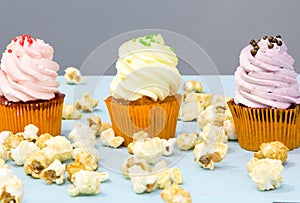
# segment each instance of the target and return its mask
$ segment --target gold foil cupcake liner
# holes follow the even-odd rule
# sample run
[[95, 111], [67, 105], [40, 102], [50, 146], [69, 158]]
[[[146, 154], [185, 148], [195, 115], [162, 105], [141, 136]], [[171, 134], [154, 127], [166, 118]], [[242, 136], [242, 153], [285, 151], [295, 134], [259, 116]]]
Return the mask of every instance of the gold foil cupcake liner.
[[62, 114], [62, 110], [64, 98], [64, 94], [58, 93], [60, 94], [56, 94], [56, 97], [50, 100], [45, 101], [45, 100], [36, 101], [21, 103], [0, 104], [0, 131], [8, 130], [14, 132], [12, 133], [22, 132], [24, 131], [24, 127], [29, 124], [33, 124], [39, 128], [38, 134], [49, 133], [54, 136], [60, 135], [61, 131]]
[[234, 103], [233, 99], [227, 103], [230, 109], [233, 117], [238, 139], [239, 144], [243, 149], [254, 151], [258, 151], [261, 144], [270, 142], [275, 141], [279, 141], [283, 143], [291, 150], [296, 148], [300, 146], [300, 105], [296, 105], [292, 108], [286, 109], [258, 108], [253, 108], [247, 107]]
[[178, 116], [180, 107], [181, 99], [181, 95], [176, 95], [173, 100], [164, 102], [156, 103], [156, 102], [144, 104], [122, 104], [115, 101], [110, 97], [105, 100], [107, 106], [114, 131], [117, 136], [122, 136], [125, 140], [123, 144], [126, 147], [132, 140], [132, 135], [139, 131], [144, 131], [148, 133], [150, 137], [158, 137], [166, 139], [173, 138], [175, 135]]

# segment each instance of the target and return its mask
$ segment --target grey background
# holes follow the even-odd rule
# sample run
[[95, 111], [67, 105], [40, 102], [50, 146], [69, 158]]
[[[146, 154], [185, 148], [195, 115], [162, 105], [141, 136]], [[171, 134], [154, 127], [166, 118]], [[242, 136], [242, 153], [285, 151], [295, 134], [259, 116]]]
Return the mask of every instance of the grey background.
[[[298, 38], [300, 37], [299, 21], [300, 13], [300, 0], [254, 0], [250, 1], [238, 0], [212, 0], [208, 1], [200, 0], [189, 1], [179, 0], [153, 0], [149, 1], [139, 0], [112, 0], [108, 1], [94, 0], [54, 0], [50, 1], [34, 0], [21, 1], [13, 0], [1, 0], [0, 13], [0, 52], [4, 51], [6, 46], [15, 36], [25, 33], [29, 33], [36, 37], [44, 39], [55, 48], [55, 60], [61, 65], [60, 74], [64, 74], [64, 67], [73, 66], [80, 68], [88, 56], [100, 45], [113, 37], [130, 31], [144, 29], [160, 29], [172, 31], [185, 36], [194, 41], [205, 50], [215, 64], [218, 71], [211, 71], [205, 64], [194, 67], [190, 67], [182, 60], [179, 67], [181, 74], [193, 74], [201, 72], [201, 74], [233, 74], [238, 64], [240, 50], [253, 38], [257, 39], [265, 35], [272, 35], [281, 34], [289, 49], [289, 53], [295, 58], [295, 70], [300, 73], [300, 46]], [[94, 64], [84, 70], [84, 74], [95, 74], [102, 68], [109, 68]], [[108, 52], [116, 61], [117, 57], [117, 47], [108, 47]], [[114, 74], [113, 63], [106, 74]], [[197, 58], [190, 50], [184, 50], [187, 54]], [[174, 47], [176, 52], [182, 47]], [[166, 43], [172, 45], [166, 38]], [[100, 55], [99, 61], [103, 60]]]

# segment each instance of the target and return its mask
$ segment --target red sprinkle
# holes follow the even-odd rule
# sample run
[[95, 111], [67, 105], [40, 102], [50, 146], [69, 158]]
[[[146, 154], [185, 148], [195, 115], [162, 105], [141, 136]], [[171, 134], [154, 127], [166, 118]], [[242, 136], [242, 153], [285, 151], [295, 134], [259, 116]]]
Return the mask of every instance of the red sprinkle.
[[24, 41], [22, 40], [19, 42], [22, 47], [24, 45]]
[[13, 41], [16, 42], [17, 40], [17, 38], [14, 38]]
[[33, 39], [31, 38], [30, 39], [29, 37], [28, 42], [30, 46], [33, 42]]
[[8, 53], [12, 53], [12, 50], [10, 49], [8, 49]]

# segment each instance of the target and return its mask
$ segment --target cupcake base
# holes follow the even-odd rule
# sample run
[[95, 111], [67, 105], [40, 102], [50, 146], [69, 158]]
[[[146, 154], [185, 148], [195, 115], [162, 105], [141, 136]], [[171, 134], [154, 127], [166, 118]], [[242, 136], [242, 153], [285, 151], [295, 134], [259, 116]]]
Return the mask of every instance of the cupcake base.
[[230, 109], [233, 117], [239, 143], [242, 148], [253, 151], [258, 151], [261, 144], [270, 142], [275, 141], [279, 141], [286, 145], [290, 150], [294, 149], [300, 146], [300, 105], [296, 105], [287, 109], [258, 108], [252, 108], [240, 105], [234, 103], [233, 99], [227, 103]]
[[150, 137], [158, 137], [166, 139], [173, 138], [175, 135], [176, 127], [182, 96], [179, 94], [167, 97], [164, 101], [154, 101], [148, 97], [144, 97], [136, 101], [129, 101], [120, 99], [116, 99], [111, 96], [106, 98], [105, 102], [107, 106], [114, 131], [117, 136], [122, 136], [125, 140], [123, 144], [126, 147], [132, 140], [132, 135], [139, 131], [144, 131], [148, 133]]
[[14, 132], [12, 133], [22, 132], [24, 131], [24, 127], [29, 124], [33, 124], [39, 128], [39, 135], [45, 133], [49, 133], [54, 136], [60, 135], [61, 131], [62, 113], [62, 108], [65, 95], [61, 93], [57, 93], [53, 99], [47, 100], [40, 100], [25, 102], [10, 102], [3, 96], [0, 97], [0, 131], [8, 130]]

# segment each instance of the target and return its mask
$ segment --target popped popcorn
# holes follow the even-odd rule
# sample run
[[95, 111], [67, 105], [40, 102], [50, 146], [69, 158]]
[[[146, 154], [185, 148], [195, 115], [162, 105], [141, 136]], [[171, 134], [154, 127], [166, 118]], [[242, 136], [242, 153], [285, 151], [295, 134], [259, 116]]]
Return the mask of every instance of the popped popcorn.
[[183, 88], [185, 92], [190, 92], [194, 91], [199, 93], [200, 92], [201, 92], [203, 88], [202, 89], [202, 84], [199, 82], [192, 80], [188, 80], [190, 81], [185, 82]]
[[135, 142], [138, 140], [142, 141], [146, 141], [149, 136], [147, 132], [143, 131], [139, 131], [135, 133], [134, 133], [132, 137], [133, 139], [134, 140], [130, 143], [129, 143], [127, 147], [128, 153], [133, 154], [133, 150], [135, 145]]
[[177, 135], [176, 142], [177, 146], [178, 144], [179, 149], [184, 150], [188, 150], [193, 149], [196, 144], [197, 144], [198, 140], [198, 134], [194, 132], [190, 134], [188, 134], [186, 133]]
[[101, 122], [101, 126], [100, 133], [103, 131], [109, 129], [107, 128], [112, 128], [112, 125], [109, 123], [105, 122]]
[[4, 159], [2, 160], [7, 161], [8, 159], [8, 155], [7, 150], [4, 144], [0, 143], [0, 159]]
[[0, 144], [5, 144], [8, 137], [13, 134], [11, 131], [1, 131], [0, 134]]
[[142, 176], [137, 176], [131, 177], [131, 179], [133, 186], [134, 192], [139, 194], [141, 193], [148, 192], [148, 193], [156, 189], [157, 181], [157, 176], [153, 175], [140, 175]]
[[69, 133], [68, 137], [73, 141], [72, 146], [74, 147], [78, 147], [82, 146], [86, 147], [95, 146], [96, 144], [95, 136], [93, 130], [86, 124], [79, 122], [77, 122], [71, 132]]
[[207, 144], [213, 144], [219, 142], [227, 143], [228, 139], [227, 135], [225, 135], [225, 133], [224, 128], [219, 126], [213, 125], [209, 123], [203, 128], [203, 130], [199, 135], [205, 142]]
[[170, 138], [169, 140], [163, 139], [161, 139], [162, 146], [164, 150], [163, 151], [163, 155], [165, 156], [169, 156], [173, 154], [174, 146], [176, 142], [176, 138]]
[[100, 135], [100, 141], [103, 145], [115, 148], [117, 148], [122, 145], [123, 141], [124, 143], [124, 138], [120, 136], [115, 136], [115, 133], [113, 129], [111, 128], [108, 129], [103, 131], [102, 131]]
[[125, 178], [129, 178], [132, 176], [140, 174], [146, 174], [151, 172], [152, 170], [150, 165], [143, 159], [139, 159], [139, 158], [135, 156], [131, 156], [125, 159], [124, 160], [122, 166], [122, 173]]
[[77, 68], [73, 67], [67, 67], [65, 70], [64, 78], [67, 84], [79, 84], [83, 82], [83, 77], [82, 77], [80, 72]]
[[38, 147], [42, 149], [46, 147], [46, 143], [49, 139], [53, 137], [52, 135], [48, 133], [43, 133], [45, 134], [42, 134], [37, 138], [35, 143]]
[[102, 175], [98, 172], [83, 170], [82, 170], [74, 174], [73, 174], [73, 175], [71, 180], [73, 184], [68, 190], [69, 195], [71, 196], [75, 196], [83, 194], [94, 194], [92, 195], [99, 194], [101, 191], [101, 186], [100, 188]]
[[18, 146], [20, 142], [24, 140], [23, 136], [19, 133], [15, 134], [10, 134], [8, 138], [6, 140], [5, 145], [8, 151], [9, 150], [10, 150], [17, 147]]
[[66, 161], [71, 159], [72, 158], [73, 150], [72, 146], [68, 139], [67, 139], [63, 136], [55, 136], [46, 141], [46, 147], [42, 149], [43, 153], [51, 160], [58, 159], [61, 161]]
[[68, 166], [67, 164], [68, 180], [70, 181], [72, 180], [72, 176], [76, 173], [82, 170], [86, 170], [86, 166], [83, 163], [79, 162], [71, 162]]
[[212, 144], [206, 144], [205, 141], [200, 141], [195, 147], [193, 152], [195, 156], [195, 162], [198, 162], [200, 166], [206, 169], [214, 170], [214, 162], [219, 162], [223, 160], [227, 153], [228, 149], [228, 145], [224, 143], [220, 142], [219, 142]]
[[160, 140], [160, 138], [156, 137], [151, 139], [150, 138], [145, 141], [136, 140], [133, 150], [133, 154], [144, 160], [150, 164], [154, 164], [159, 161], [159, 160], [163, 154], [164, 149]]
[[182, 188], [182, 187], [175, 183], [174, 183], [170, 186], [165, 188], [161, 193], [161, 197], [164, 202], [169, 203], [191, 203], [192, 201], [190, 193]]
[[157, 174], [158, 179], [157, 182], [157, 186], [161, 189], [165, 188], [169, 186], [173, 183], [180, 184], [182, 184], [182, 176], [181, 172], [178, 167], [174, 167], [165, 170]]
[[198, 93], [192, 92], [190, 92], [185, 94], [184, 103], [182, 106], [182, 111], [181, 116], [183, 121], [191, 121], [197, 119], [200, 114], [206, 107], [210, 105], [210, 100], [212, 96], [211, 94]]
[[101, 127], [102, 127], [102, 122], [100, 118], [101, 117], [95, 116], [90, 116], [92, 117], [87, 117], [88, 126], [94, 131], [94, 135], [97, 136], [99, 136], [102, 131], [103, 131]]
[[9, 165], [5, 164], [6, 161], [1, 158], [0, 159], [0, 168], [9, 168]]
[[266, 158], [275, 159], [279, 160], [284, 164], [288, 156], [288, 151], [289, 149], [282, 143], [278, 141], [274, 141], [276, 142], [264, 143], [263, 142], [260, 146], [260, 151], [254, 153], [254, 157], [260, 159]]
[[26, 175], [30, 175], [34, 178], [40, 178], [43, 170], [47, 168], [52, 162], [52, 160], [49, 160], [47, 156], [41, 151], [39, 151], [29, 155], [26, 159], [24, 165], [24, 171]]
[[38, 135], [37, 135], [39, 130], [37, 126], [36, 128], [36, 126], [32, 124], [28, 124], [28, 125], [24, 127], [24, 131], [23, 135], [24, 139], [28, 140], [29, 141], [35, 141], [37, 139]]
[[0, 168], [0, 202], [3, 203], [21, 203], [24, 193], [23, 187], [24, 185], [23, 181], [17, 177], [11, 169], [5, 168]]
[[98, 100], [91, 97], [89, 93], [85, 93], [84, 92], [83, 97], [81, 100], [77, 100], [74, 104], [75, 108], [78, 110], [86, 111], [89, 112], [93, 112], [95, 107], [97, 107], [99, 101]]
[[258, 188], [258, 190], [262, 190], [262, 191], [275, 189], [279, 187], [280, 187], [281, 184], [283, 180], [281, 174], [284, 168], [281, 161], [280, 160], [272, 159], [267, 158], [263, 159], [252, 158], [247, 164], [247, 170], [248, 168], [249, 175], [251, 178], [256, 184]]
[[62, 115], [62, 119], [69, 120], [77, 120], [81, 118], [82, 117], [82, 113], [75, 108], [74, 105], [65, 104], [64, 102], [63, 106]]
[[15, 161], [16, 164], [20, 166], [24, 165], [26, 159], [29, 155], [38, 151], [39, 151], [39, 147], [37, 146], [32, 142], [26, 141], [28, 140], [23, 140], [15, 149], [11, 149], [10, 154], [10, 156], [11, 160]]
[[58, 185], [60, 185], [64, 183], [64, 182], [65, 177], [64, 174], [66, 170], [66, 164], [62, 164], [58, 159], [55, 159], [47, 168], [42, 171], [41, 178], [45, 180], [48, 183], [46, 184], [51, 184], [55, 182]]
[[93, 171], [97, 170], [98, 168], [98, 159], [96, 157], [92, 156], [92, 154], [87, 151], [83, 150], [81, 150], [81, 152], [77, 154], [75, 158], [75, 162], [79, 162], [83, 164], [84, 165], [86, 170]]

